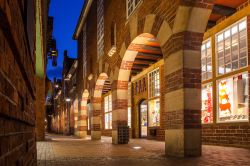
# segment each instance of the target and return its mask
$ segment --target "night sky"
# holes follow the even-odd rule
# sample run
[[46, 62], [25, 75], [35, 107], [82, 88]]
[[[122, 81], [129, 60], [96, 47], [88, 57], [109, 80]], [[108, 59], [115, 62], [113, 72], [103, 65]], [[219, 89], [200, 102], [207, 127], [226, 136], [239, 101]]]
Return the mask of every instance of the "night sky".
[[77, 43], [72, 38], [80, 13], [83, 6], [84, 0], [51, 0], [49, 12], [49, 16], [53, 16], [54, 18], [54, 24], [53, 35], [56, 40], [57, 44], [58, 52], [58, 61], [57, 67], [53, 67], [50, 59], [48, 62], [47, 67], [47, 75], [50, 80], [53, 80], [54, 77], [59, 78], [61, 78], [62, 73], [63, 55], [64, 50], [68, 50], [68, 55], [72, 58], [76, 58], [77, 56]]

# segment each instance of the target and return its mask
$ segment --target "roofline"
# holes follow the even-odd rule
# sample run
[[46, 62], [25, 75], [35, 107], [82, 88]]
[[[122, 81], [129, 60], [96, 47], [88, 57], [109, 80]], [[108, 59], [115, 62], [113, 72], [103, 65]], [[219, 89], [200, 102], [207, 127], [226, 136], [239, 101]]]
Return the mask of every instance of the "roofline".
[[92, 3], [94, 1], [92, 0], [86, 0], [82, 9], [80, 16], [78, 20], [77, 25], [75, 29], [75, 31], [73, 35], [73, 39], [76, 40], [77, 40], [77, 39], [79, 35], [80, 31], [82, 28], [84, 24], [89, 11]]

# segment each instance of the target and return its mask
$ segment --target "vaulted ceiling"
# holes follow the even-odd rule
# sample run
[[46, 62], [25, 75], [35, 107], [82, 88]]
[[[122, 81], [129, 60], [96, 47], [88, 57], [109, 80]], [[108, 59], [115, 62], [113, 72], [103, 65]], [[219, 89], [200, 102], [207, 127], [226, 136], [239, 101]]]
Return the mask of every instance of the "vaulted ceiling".
[[211, 27], [215, 26], [217, 21], [224, 17], [227, 17], [233, 14], [237, 11], [237, 7], [238, 7], [244, 3], [248, 1], [246, 0], [215, 0], [214, 2], [214, 6], [211, 14], [209, 20], [207, 27], [207, 28], [211, 28]]
[[152, 64], [153, 64], [162, 58], [164, 58], [163, 57], [159, 42], [158, 43], [156, 39], [153, 35], [149, 34], [142, 34], [133, 41], [130, 45], [128, 49], [129, 50], [138, 52], [135, 59], [131, 70], [131, 74], [132, 76], [137, 74], [141, 72], [143, 69], [147, 68]]

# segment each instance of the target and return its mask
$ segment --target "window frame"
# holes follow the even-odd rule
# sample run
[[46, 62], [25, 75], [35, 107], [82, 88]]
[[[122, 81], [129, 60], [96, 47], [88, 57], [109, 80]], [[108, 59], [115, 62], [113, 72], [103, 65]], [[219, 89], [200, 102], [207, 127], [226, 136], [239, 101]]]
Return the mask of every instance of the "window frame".
[[[160, 97], [161, 95], [160, 91], [161, 87], [160, 78], [161, 80], [160, 75], [160, 67], [158, 67], [153, 70], [149, 72], [148, 72], [147, 76], [148, 74], [148, 98], [149, 100]], [[152, 89], [151, 86], [152, 85], [150, 79], [150, 74], [155, 72], [156, 71], [158, 70], [159, 78], [159, 95], [157, 95], [159, 96], [155, 95], [155, 91], [154, 89], [154, 94], [152, 97], [151, 92], [152, 94], [151, 89]], [[153, 85], [154, 85], [155, 88], [155, 81]]]
[[[247, 54], [246, 59], [247, 65], [243, 67], [239, 67], [240, 55], [240, 45], [239, 32], [240, 34], [239, 28], [239, 24], [243, 22], [244, 20], [246, 23], [246, 29], [245, 27], [246, 33], [246, 52], [248, 55], [248, 36], [247, 23], [248, 25], [247, 17], [244, 17], [242, 18], [236, 22], [230, 25], [218, 32], [214, 35], [215, 39], [215, 63], [216, 77], [220, 77], [227, 74], [243, 69], [247, 68], [249, 64], [248, 61], [249, 59]], [[234, 70], [232, 68], [232, 35], [231, 29], [237, 25], [237, 29], [238, 37], [237, 35], [238, 47], [238, 68]], [[225, 72], [226, 71], [225, 66], [226, 65], [225, 60], [225, 39], [224, 35], [226, 31], [227, 31], [230, 30], [230, 55], [231, 71], [229, 72]], [[222, 33], [223, 37], [223, 40], [222, 38], [223, 44], [223, 55], [224, 69], [224, 73], [223, 74], [219, 74], [219, 69], [218, 58], [219, 60], [218, 53], [218, 41], [217, 37], [221, 35]]]
[[[104, 101], [104, 128], [105, 130], [112, 129], [112, 93], [109, 93], [103, 97]], [[110, 122], [106, 122], [106, 116], [111, 116], [111, 122], [111, 126], [107, 127], [106, 124], [107, 123], [109, 124]], [[108, 105], [108, 109], [106, 112], [106, 104]], [[106, 101], [106, 100], [107, 98], [108, 102], [107, 104]], [[111, 99], [111, 103], [110, 101]]]
[[[139, 1], [136, 5], [136, 0], [126, 0], [126, 17], [128, 20], [130, 16], [133, 15], [136, 10], [141, 3], [142, 5], [143, 0], [139, 0]], [[132, 10], [130, 14], [129, 12], [129, 1], [132, 1], [133, 5], [132, 6]]]
[[[249, 80], [249, 71], [244, 71], [242, 72], [241, 72], [225, 77], [218, 79], [216, 79], [216, 119], [215, 123], [221, 124], [226, 123], [226, 124], [231, 123], [249, 123], [249, 105], [250, 107], [249, 100], [249, 85], [250, 87]], [[242, 74], [247, 74], [248, 82], [247, 90], [248, 92], [248, 98], [247, 102], [248, 106], [248, 118], [247, 120], [243, 120], [229, 121], [220, 121], [219, 118], [219, 103], [220, 105], [219, 98], [219, 82], [222, 80], [226, 80], [240, 75], [244, 75]]]
[[202, 66], [202, 47], [201, 48], [201, 80], [202, 82], [210, 80], [213, 78], [213, 51], [212, 44], [213, 44], [212, 42], [212, 38], [211, 37], [207, 39], [202, 42], [202, 46], [203, 46], [204, 44], [206, 48], [207, 43], [210, 42], [210, 46], [209, 50], [210, 49], [211, 65], [211, 76], [212, 77], [208, 78], [207, 73], [208, 73], [207, 66], [208, 66], [207, 63], [208, 65], [207, 60], [207, 50], [209, 49], [205, 48], [206, 52], [205, 59], [206, 57], [206, 72], [205, 70], [206, 75], [206, 79], [202, 79], [202, 73], [203, 75]]

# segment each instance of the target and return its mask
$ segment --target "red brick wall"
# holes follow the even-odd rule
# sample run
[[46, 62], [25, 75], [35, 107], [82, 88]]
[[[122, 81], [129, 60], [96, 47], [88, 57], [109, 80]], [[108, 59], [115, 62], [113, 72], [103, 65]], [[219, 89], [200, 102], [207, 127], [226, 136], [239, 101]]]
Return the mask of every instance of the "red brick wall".
[[[5, 0], [1, 0], [0, 7], [0, 82], [0, 165], [36, 165], [36, 148], [35, 125], [35, 112], [34, 108], [35, 92], [35, 72], [34, 64], [35, 56], [30, 54], [29, 49], [29, 43], [34, 46], [34, 34], [30, 36], [30, 42], [28, 42], [27, 34], [25, 34], [25, 28], [22, 20], [21, 9], [17, 0], [9, 1]], [[34, 24], [26, 26], [35, 26]], [[35, 15], [33, 15], [34, 20]], [[29, 32], [33, 33], [34, 31]]]
[[250, 147], [250, 125], [245, 123], [246, 124], [220, 124], [206, 125], [202, 125], [202, 140], [203, 144], [222, 145], [242, 147]]

